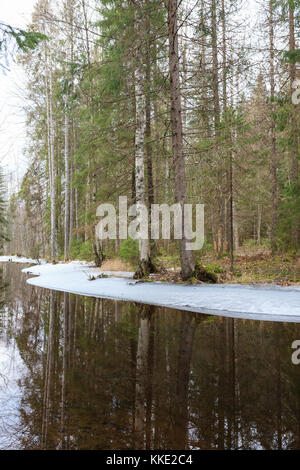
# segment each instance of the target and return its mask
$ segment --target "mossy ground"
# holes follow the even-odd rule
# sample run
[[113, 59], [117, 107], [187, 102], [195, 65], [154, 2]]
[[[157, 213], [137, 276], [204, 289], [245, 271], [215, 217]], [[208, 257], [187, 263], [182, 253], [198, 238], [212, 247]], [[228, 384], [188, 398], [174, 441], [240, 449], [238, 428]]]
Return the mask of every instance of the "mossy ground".
[[[272, 255], [270, 251], [257, 249], [254, 248], [250, 249], [245, 248], [240, 250], [235, 254], [234, 269], [234, 274], [230, 273], [230, 259], [228, 255], [218, 258], [212, 253], [207, 253], [201, 257], [201, 262], [208, 271], [216, 274], [220, 283], [238, 283], [242, 284], [263, 283], [275, 283], [281, 285], [291, 285], [296, 284], [300, 285], [300, 259], [293, 253]], [[158, 261], [166, 268], [174, 268], [174, 282], [179, 281], [176, 278], [180, 269], [179, 264], [179, 259], [164, 256]]]
[[[225, 281], [229, 282], [246, 284], [253, 283], [274, 283], [282, 285], [287, 285], [300, 284], [300, 262], [295, 256], [283, 255], [277, 255], [266, 254], [258, 256], [237, 256], [235, 262], [235, 271], [233, 276], [228, 275]], [[229, 271], [229, 259], [224, 259], [221, 264]]]

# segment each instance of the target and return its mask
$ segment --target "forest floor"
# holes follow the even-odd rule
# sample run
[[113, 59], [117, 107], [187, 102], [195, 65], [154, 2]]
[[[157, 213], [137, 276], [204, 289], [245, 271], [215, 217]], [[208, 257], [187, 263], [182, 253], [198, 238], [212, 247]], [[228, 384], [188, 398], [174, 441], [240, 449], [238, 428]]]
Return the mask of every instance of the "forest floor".
[[[199, 260], [208, 271], [216, 275], [218, 279], [218, 283], [243, 284], [276, 284], [284, 286], [295, 285], [300, 285], [300, 257], [293, 253], [289, 253], [272, 255], [270, 251], [264, 248], [252, 247], [254, 248], [242, 248], [235, 253], [234, 266], [234, 273], [230, 273], [230, 260], [229, 256], [225, 256], [218, 258], [211, 252], [202, 255]], [[182, 283], [179, 255], [174, 255], [166, 254], [158, 256], [155, 262], [159, 268], [158, 272], [149, 276], [149, 280], [153, 281], [177, 283]], [[113, 258], [105, 261], [100, 270], [121, 271], [135, 271], [134, 266], [124, 263], [120, 258]], [[196, 284], [202, 283], [192, 278], [191, 283]]]
[[[201, 257], [201, 262], [208, 271], [214, 273], [217, 277], [219, 283], [236, 283], [240, 284], [273, 283], [284, 286], [300, 284], [300, 257], [293, 253], [272, 255], [270, 251], [263, 249], [252, 249], [246, 248], [240, 250], [235, 254], [234, 265], [234, 273], [230, 273], [230, 259], [228, 255], [217, 259], [213, 253], [209, 253]], [[168, 259], [168, 257], [162, 257], [157, 260], [162, 269], [157, 273], [149, 277], [156, 281], [181, 282], [180, 268], [175, 259]], [[195, 279], [193, 282], [198, 283]]]

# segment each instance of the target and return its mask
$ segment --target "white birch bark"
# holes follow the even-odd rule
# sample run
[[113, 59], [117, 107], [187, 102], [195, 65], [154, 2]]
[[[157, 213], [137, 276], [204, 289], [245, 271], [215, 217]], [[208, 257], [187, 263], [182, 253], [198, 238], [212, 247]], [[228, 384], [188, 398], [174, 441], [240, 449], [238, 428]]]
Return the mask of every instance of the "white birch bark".
[[[64, 131], [65, 143], [65, 216], [64, 251], [64, 259], [67, 260], [69, 256], [70, 227], [70, 168], [69, 145], [69, 120], [69, 94], [67, 90], [65, 101], [65, 127]], [[69, 0], [66, 5], [67, 31], [66, 43], [67, 51], [66, 57], [67, 67], [71, 59], [72, 25], [72, 21], [71, 6]]]
[[47, 86], [46, 98], [47, 100], [47, 110], [48, 132], [48, 148], [49, 170], [50, 191], [51, 233], [50, 238], [51, 254], [51, 258], [53, 262], [55, 260], [56, 250], [56, 210], [55, 201], [56, 197], [55, 184], [55, 165], [54, 161], [55, 157], [54, 152], [54, 130], [53, 107], [53, 93], [52, 60], [52, 56], [51, 47], [50, 45], [49, 54], [49, 63], [46, 55], [46, 82], [49, 86], [49, 91]]
[[[69, 181], [70, 177], [69, 158], [69, 118], [68, 111], [66, 108], [65, 115], [65, 227], [64, 250], [64, 257], [66, 261], [68, 259], [69, 251], [69, 233], [70, 211], [70, 185]], [[66, 102], [66, 107], [68, 106]]]
[[44, 57], [45, 63], [45, 77], [46, 99], [46, 107], [47, 129], [48, 164], [49, 172], [50, 205], [51, 231], [50, 240], [51, 257], [53, 261], [55, 258], [55, 246], [56, 242], [55, 237], [55, 180], [54, 157], [54, 139], [53, 116], [53, 100], [52, 69], [52, 58], [51, 49], [48, 53], [45, 45], [45, 47]]
[[[143, 62], [143, 58], [141, 49], [142, 45], [143, 27], [142, 13], [140, 3], [138, 10], [135, 23], [138, 42], [135, 46], [136, 50], [135, 61], [135, 70], [134, 77], [136, 109], [135, 145], [135, 178], [136, 200], [136, 205], [139, 219], [141, 222], [141, 206], [145, 204], [145, 185], [144, 150], [145, 128], [145, 102], [144, 85]], [[139, 255], [140, 267], [144, 270], [148, 262], [150, 253], [149, 239], [139, 239]]]

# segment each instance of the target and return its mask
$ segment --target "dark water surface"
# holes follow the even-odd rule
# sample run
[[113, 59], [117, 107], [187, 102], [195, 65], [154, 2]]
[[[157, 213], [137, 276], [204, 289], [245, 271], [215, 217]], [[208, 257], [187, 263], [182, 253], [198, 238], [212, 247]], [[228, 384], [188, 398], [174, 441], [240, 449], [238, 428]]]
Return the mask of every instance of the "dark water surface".
[[251, 321], [196, 314], [138, 304], [84, 297], [60, 292], [52, 292], [26, 284], [26, 275], [20, 273], [23, 266], [18, 264], [1, 264], [0, 269], [1, 301], [0, 306], [0, 448], [27, 449], [276, 449], [300, 449], [300, 366], [291, 364], [292, 341], [300, 338], [300, 324]]

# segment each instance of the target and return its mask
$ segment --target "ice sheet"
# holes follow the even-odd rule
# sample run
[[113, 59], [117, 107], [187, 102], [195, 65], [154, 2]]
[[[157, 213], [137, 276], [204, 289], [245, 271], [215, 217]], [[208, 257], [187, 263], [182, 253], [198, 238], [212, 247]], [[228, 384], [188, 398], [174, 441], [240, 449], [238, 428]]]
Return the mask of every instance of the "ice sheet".
[[[40, 276], [27, 280], [30, 284], [50, 289], [64, 291], [82, 295], [116, 299], [156, 305], [177, 309], [202, 313], [234, 317], [274, 321], [285, 321], [300, 322], [300, 287], [282, 287], [274, 285], [240, 285], [236, 284], [210, 285], [183, 285], [164, 283], [138, 282], [127, 278], [133, 274], [121, 272], [115, 274], [123, 277], [115, 277], [103, 278], [90, 281], [88, 278], [90, 273], [96, 273], [89, 266], [74, 262], [73, 263], [52, 265], [46, 264], [23, 269], [23, 272], [31, 273]], [[109, 276], [112, 272], [105, 272]]]

